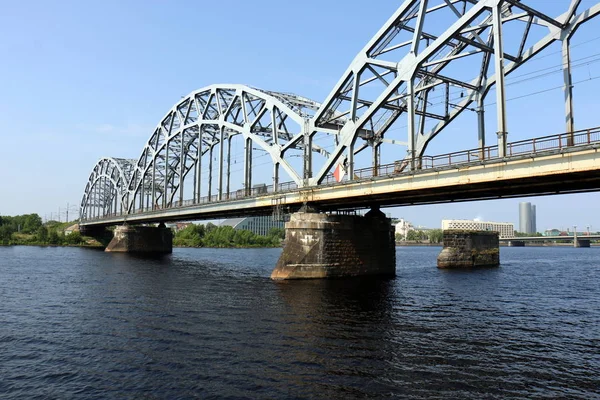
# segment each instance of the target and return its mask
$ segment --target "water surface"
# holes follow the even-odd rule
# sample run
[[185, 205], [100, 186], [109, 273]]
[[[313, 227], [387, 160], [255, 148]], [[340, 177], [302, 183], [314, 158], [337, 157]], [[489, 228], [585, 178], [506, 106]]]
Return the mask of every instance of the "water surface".
[[405, 398], [600, 398], [600, 248], [501, 248], [501, 268], [466, 271], [437, 270], [435, 261], [439, 248], [407, 247], [397, 248], [397, 278], [392, 280], [367, 279], [273, 283], [269, 278], [281, 249], [175, 249], [172, 255], [157, 260], [76, 248], [0, 247], [0, 399], [26, 398], [139, 398], [162, 399], [185, 398], [378, 398], [391, 396]]

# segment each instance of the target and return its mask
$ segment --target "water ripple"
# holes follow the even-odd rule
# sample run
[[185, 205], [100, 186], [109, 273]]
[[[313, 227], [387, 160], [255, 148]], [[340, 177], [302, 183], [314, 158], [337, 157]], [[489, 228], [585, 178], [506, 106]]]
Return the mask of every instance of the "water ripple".
[[281, 250], [277, 249], [176, 249], [172, 256], [159, 259], [133, 257], [72, 248], [0, 247], [0, 399], [41, 398], [137, 398], [160, 399], [185, 398], [329, 398], [334, 399], [395, 397], [408, 398], [525, 398], [600, 398], [600, 249], [542, 248], [502, 248], [502, 268], [467, 271], [439, 271], [435, 267], [436, 248], [398, 248], [398, 277], [393, 280], [372, 279], [275, 283], [268, 278]]

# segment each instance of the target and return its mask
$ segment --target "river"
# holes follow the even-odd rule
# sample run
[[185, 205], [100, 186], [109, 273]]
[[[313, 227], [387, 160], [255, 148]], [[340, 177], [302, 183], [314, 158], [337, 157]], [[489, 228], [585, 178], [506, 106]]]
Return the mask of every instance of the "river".
[[600, 248], [501, 248], [501, 268], [460, 271], [439, 270], [434, 266], [439, 247], [397, 247], [397, 278], [392, 280], [368, 279], [317, 281], [273, 282], [269, 278], [281, 249], [175, 249], [171, 256], [155, 259], [76, 248], [0, 247], [0, 399], [71, 399], [128, 398], [171, 399], [198, 398], [377, 398], [393, 396], [404, 398], [600, 398]]

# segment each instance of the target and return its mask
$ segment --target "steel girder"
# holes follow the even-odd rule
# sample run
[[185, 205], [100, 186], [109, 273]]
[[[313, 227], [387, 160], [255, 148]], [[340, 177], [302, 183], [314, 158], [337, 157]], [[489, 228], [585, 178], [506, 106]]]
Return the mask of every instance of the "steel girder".
[[105, 157], [100, 159], [95, 166], [92, 171], [85, 189], [80, 208], [80, 219], [87, 219], [114, 214], [124, 213], [127, 208], [128, 198], [127, 186], [130, 180], [135, 167], [136, 160]]
[[[341, 159], [348, 167], [348, 179], [353, 179], [354, 156], [369, 146], [373, 151], [372, 167], [377, 168], [380, 145], [399, 144], [407, 147], [406, 160], [412, 169], [417, 169], [428, 144], [449, 124], [465, 110], [477, 111], [479, 146], [485, 148], [483, 101], [492, 87], [496, 86], [497, 132], [499, 152], [503, 156], [507, 135], [504, 78], [554, 42], [562, 41], [567, 132], [573, 132], [572, 88], [570, 68], [569, 41], [579, 26], [600, 13], [600, 3], [582, 12], [577, 11], [581, 0], [571, 0], [568, 8], [561, 16], [553, 17], [518, 0], [406, 0], [360, 52], [322, 104], [294, 94], [273, 92], [236, 84], [208, 86], [183, 97], [158, 124], [137, 161], [105, 158], [100, 160], [91, 175], [82, 200], [82, 218], [99, 217], [117, 209], [113, 202], [126, 214], [174, 206], [183, 203], [185, 178], [189, 175], [193, 181], [193, 202], [200, 202], [203, 167], [208, 171], [208, 200], [221, 200], [230, 188], [230, 161], [224, 150], [234, 136], [242, 135], [244, 142], [244, 188], [248, 195], [252, 184], [252, 150], [254, 145], [268, 153], [272, 161], [274, 190], [278, 188], [279, 168], [283, 168], [298, 187], [319, 185]], [[385, 137], [390, 128], [402, 115], [407, 121], [406, 141]], [[294, 170], [286, 158], [286, 152], [291, 149], [303, 150], [303, 171]], [[314, 143], [319, 134], [333, 139], [334, 148], [330, 153]], [[325, 160], [314, 175], [314, 153], [320, 154]], [[461, 90], [461, 97], [455, 103], [450, 97], [451, 90]], [[442, 102], [432, 103], [436, 89], [444, 94]], [[218, 173], [218, 188], [212, 188], [212, 173]], [[218, 166], [213, 166], [213, 152], [218, 148]], [[209, 153], [208, 166], [202, 166], [202, 156]], [[502, 30], [511, 29], [518, 24], [518, 29], [507, 36]]]

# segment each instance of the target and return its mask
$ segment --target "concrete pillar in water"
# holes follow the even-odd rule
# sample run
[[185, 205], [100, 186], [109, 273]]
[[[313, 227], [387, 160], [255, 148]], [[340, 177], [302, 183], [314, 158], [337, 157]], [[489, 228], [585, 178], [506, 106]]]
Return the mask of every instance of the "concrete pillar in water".
[[587, 248], [591, 247], [591, 241], [588, 239], [576, 239], [574, 243], [574, 247], [581, 248]]
[[270, 277], [275, 280], [355, 277], [368, 275], [395, 276], [396, 263], [395, 254], [395, 229], [390, 220], [378, 208], [374, 208], [364, 216], [348, 215], [331, 215], [314, 212], [299, 212], [291, 215], [291, 219], [286, 225], [286, 237], [283, 253]]
[[144, 254], [168, 254], [172, 253], [172, 242], [173, 236], [171, 230], [167, 228], [161, 223], [158, 227], [146, 226], [137, 226], [123, 225], [115, 228], [113, 238], [104, 251], [108, 252], [143, 253]]
[[492, 267], [499, 266], [499, 232], [481, 231], [445, 230], [443, 233], [443, 249], [438, 256], [437, 261], [438, 268], [460, 268], [483, 267]]
[[525, 241], [521, 240], [511, 240], [508, 242], [508, 246], [511, 247], [524, 247], [525, 245]]

